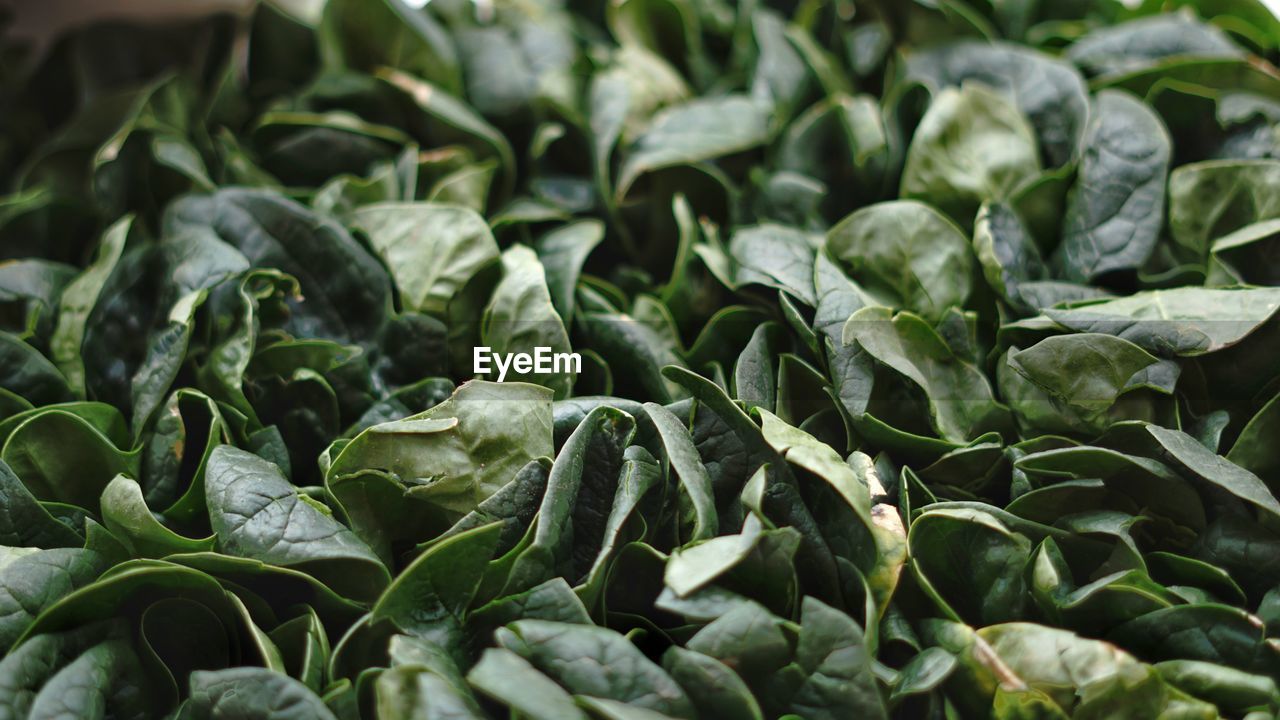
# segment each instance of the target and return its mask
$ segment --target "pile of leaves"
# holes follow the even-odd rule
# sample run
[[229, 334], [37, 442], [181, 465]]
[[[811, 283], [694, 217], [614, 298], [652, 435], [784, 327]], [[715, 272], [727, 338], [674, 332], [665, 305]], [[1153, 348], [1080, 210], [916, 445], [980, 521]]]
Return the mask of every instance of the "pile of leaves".
[[[247, 14], [162, 23], [106, 22], [76, 28], [36, 55], [8, 41], [0, 63], [0, 177], [0, 593], [0, 718], [361, 718], [1151, 718], [1274, 717], [1280, 710], [1280, 77], [1280, 22], [1255, 0], [858, 0], [436, 0], [417, 10], [393, 0], [263, 0]], [[475, 378], [473, 348], [580, 354], [581, 368]]]

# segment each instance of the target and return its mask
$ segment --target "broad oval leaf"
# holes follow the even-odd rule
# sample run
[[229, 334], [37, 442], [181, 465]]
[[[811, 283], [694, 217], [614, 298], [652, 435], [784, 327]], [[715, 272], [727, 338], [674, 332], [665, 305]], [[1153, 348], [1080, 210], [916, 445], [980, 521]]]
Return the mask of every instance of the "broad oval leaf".
[[849, 274], [881, 302], [917, 313], [927, 319], [939, 320], [949, 307], [962, 306], [969, 297], [972, 287], [973, 257], [967, 239], [957, 226], [931, 207], [918, 201], [905, 200], [875, 204], [851, 214], [828, 232], [825, 249], [831, 258], [848, 270]]
[[217, 447], [209, 457], [205, 488], [211, 526], [216, 534], [218, 547], [225, 552], [307, 572], [356, 599], [368, 599], [377, 595], [389, 581], [387, 570], [373, 552], [347, 528], [288, 483], [275, 465], [257, 456], [230, 446]]

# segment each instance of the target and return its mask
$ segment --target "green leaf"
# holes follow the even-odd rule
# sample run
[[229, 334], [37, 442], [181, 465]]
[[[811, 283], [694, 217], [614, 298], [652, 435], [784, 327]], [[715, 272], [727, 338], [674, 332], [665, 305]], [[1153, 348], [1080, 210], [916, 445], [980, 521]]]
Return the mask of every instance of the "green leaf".
[[0, 267], [0, 301], [12, 309], [12, 317], [6, 319], [4, 328], [23, 338], [41, 344], [49, 340], [54, 328], [54, 314], [58, 310], [59, 300], [64, 290], [77, 276], [77, 268], [61, 263], [39, 259], [9, 261]]
[[50, 341], [52, 358], [67, 380], [67, 384], [79, 395], [83, 395], [85, 380], [81, 348], [89, 315], [115, 266], [119, 262], [134, 219], [126, 215], [105, 231], [93, 262], [63, 290], [59, 303], [58, 324]]
[[1280, 308], [1280, 290], [1273, 288], [1236, 288], [1228, 289], [1181, 287], [1137, 293], [1128, 297], [1073, 303], [1065, 308], [1047, 310], [1046, 314], [1055, 322], [1077, 332], [1109, 334], [1136, 344], [1150, 352], [1162, 355], [1196, 356], [1218, 351], [1238, 344], [1274, 316]]
[[484, 717], [478, 705], [464, 684], [460, 690], [449, 680], [428, 669], [415, 666], [402, 666], [387, 670], [378, 676], [376, 683], [378, 717], [391, 719], [408, 718], [473, 718], [478, 720]]
[[1108, 90], [1095, 96], [1083, 142], [1076, 183], [1068, 196], [1062, 241], [1054, 254], [1054, 264], [1062, 278], [1072, 281], [1091, 281], [1110, 272], [1140, 268], [1154, 248], [1163, 226], [1165, 185], [1172, 154], [1172, 141], [1158, 114], [1129, 94]]
[[361, 173], [372, 165], [391, 161], [396, 155], [398, 147], [408, 143], [409, 138], [396, 129], [363, 121], [357, 117], [342, 111], [317, 113], [293, 111], [271, 111], [260, 116], [252, 131], [251, 140], [261, 149], [260, 160], [264, 169], [289, 186], [313, 187], [321, 185], [332, 175], [340, 173]]
[[217, 547], [225, 552], [307, 572], [353, 598], [366, 600], [379, 594], [390, 580], [386, 569], [371, 550], [348, 529], [299, 494], [270, 462], [242, 450], [224, 445], [215, 449], [209, 458], [205, 486], [210, 523], [217, 536]]
[[400, 573], [380, 597], [371, 612], [374, 619], [388, 618], [406, 632], [434, 639], [449, 647], [460, 630], [465, 612], [470, 604], [497, 543], [499, 526], [495, 523], [463, 532], [430, 547]]
[[1205, 526], [1205, 513], [1199, 498], [1190, 484], [1164, 463], [1099, 447], [1079, 446], [1050, 449], [1026, 454], [1016, 460], [1014, 467], [1047, 482], [1061, 482], [1063, 478], [1100, 479], [1111, 489], [1131, 498], [1136, 506], [1155, 514], [1165, 516], [1186, 527], [1199, 529]]
[[509, 595], [476, 609], [467, 618], [468, 630], [483, 636], [492, 630], [520, 619], [539, 619], [570, 623], [592, 624], [587, 609], [579, 597], [563, 578], [556, 577], [525, 592]]
[[802, 610], [801, 627], [794, 661], [807, 675], [790, 702], [790, 711], [802, 717], [837, 718], [854, 716], [871, 718], [887, 716], [872, 669], [872, 662], [861, 628], [848, 616], [812, 598], [805, 598]]
[[40, 405], [70, 401], [73, 397], [72, 391], [63, 375], [39, 351], [13, 334], [0, 331], [0, 387], [34, 405]]
[[4, 443], [0, 456], [36, 497], [46, 501], [69, 503], [90, 510], [96, 510], [102, 490], [118, 472], [137, 476], [139, 467], [139, 451], [124, 452], [97, 428], [78, 415], [59, 409], [52, 408], [35, 414], [13, 429]]
[[626, 196], [632, 184], [643, 174], [669, 167], [693, 164], [748, 150], [761, 145], [768, 137], [766, 109], [752, 99], [738, 94], [723, 97], [699, 99], [665, 109], [655, 115], [648, 130], [637, 138], [628, 149], [618, 176], [616, 196], [621, 198]]
[[905, 200], [875, 204], [854, 213], [829, 230], [825, 246], [826, 252], [872, 295], [885, 304], [912, 311], [930, 320], [940, 319], [949, 307], [964, 305], [972, 289], [973, 257], [967, 240], [958, 227], [928, 205], [914, 201]]
[[1146, 430], [1179, 465], [1204, 481], [1233, 495], [1263, 510], [1262, 522], [1271, 527], [1280, 527], [1280, 503], [1257, 476], [1214, 453], [1185, 433], [1150, 424]]
[[141, 661], [130, 642], [123, 638], [114, 638], [90, 647], [52, 674], [29, 701], [26, 718], [52, 718], [68, 716], [83, 716], [96, 712], [106, 715], [128, 716], [147, 712], [148, 701], [144, 695], [146, 682]]
[[712, 657], [733, 668], [759, 696], [774, 674], [791, 661], [793, 653], [792, 640], [785, 634], [783, 620], [772, 615], [759, 604], [749, 601], [737, 605], [717, 617], [700, 629], [686, 644], [687, 649]]
[[1232, 42], [1224, 31], [1213, 25], [1199, 21], [1195, 16], [1185, 12], [1141, 18], [1109, 27], [1098, 28], [1072, 43], [1066, 54], [1067, 58], [1091, 75], [1121, 74], [1156, 65], [1163, 59], [1176, 57], [1217, 57], [1234, 58], [1243, 56], [1243, 50]]
[[[534, 359], [527, 372], [521, 372], [514, 364], [508, 376], [517, 381], [529, 382], [551, 388], [559, 400], [569, 396], [577, 373], [570, 358], [571, 346], [565, 327], [552, 302], [544, 269], [534, 251], [524, 246], [513, 246], [502, 254], [503, 277], [495, 289], [482, 321], [481, 338], [494, 356], [508, 356], [523, 353]], [[547, 354], [545, 369], [539, 357]]]
[[159, 558], [178, 553], [213, 551], [217, 537], [190, 538], [180, 535], [160, 522], [148, 506], [138, 483], [123, 475], [118, 475], [103, 489], [100, 501], [104, 525], [137, 557], [150, 557]]
[[313, 609], [308, 608], [305, 613], [282, 623], [270, 632], [270, 641], [280, 649], [283, 660], [291, 675], [314, 691], [319, 691], [323, 683], [325, 668], [330, 652], [329, 641], [319, 616]]
[[212, 398], [195, 390], [181, 389], [171, 395], [153, 425], [142, 450], [142, 481], [144, 498], [149, 506], [154, 505], [176, 521], [188, 522], [204, 512], [204, 492], [203, 479], [209, 454], [217, 445], [231, 441], [231, 432], [220, 408]]
[[[660, 712], [675, 718], [694, 718], [693, 705], [681, 687], [657, 665], [648, 659], [625, 637], [605, 628], [536, 620], [520, 620], [495, 634], [498, 644], [524, 659], [572, 693], [616, 700]], [[566, 664], [560, 661], [564, 657], [575, 657], [578, 661]]]
[[733, 262], [735, 286], [757, 284], [789, 292], [804, 303], [812, 306], [815, 302], [813, 290], [813, 270], [815, 243], [808, 234], [781, 225], [763, 225], [739, 229], [729, 240], [729, 252]]
[[400, 93], [422, 113], [429, 127], [428, 135], [437, 134], [450, 139], [462, 141], [479, 157], [488, 157], [496, 161], [503, 178], [499, 199], [509, 195], [514, 187], [516, 159], [508, 139], [463, 101], [450, 83], [432, 79], [430, 73], [421, 73], [425, 80], [415, 75], [383, 66], [375, 71], [375, 77]]
[[469, 280], [488, 265], [498, 260], [498, 249], [486, 224], [475, 211], [462, 207], [430, 203], [380, 203], [359, 208], [352, 215], [352, 223], [364, 233], [390, 270], [405, 309], [442, 317], [449, 304]]
[[579, 316], [581, 326], [588, 343], [602, 355], [616, 375], [631, 379], [631, 383], [639, 386], [640, 391], [660, 402], [667, 403], [682, 396], [679, 386], [668, 381], [662, 374], [662, 369], [671, 366], [683, 367], [685, 363], [680, 358], [670, 338], [664, 337], [652, 327], [629, 315], [610, 312], [583, 311]]
[[1280, 285], [1280, 280], [1274, 272], [1274, 263], [1270, 261], [1276, 251], [1280, 220], [1268, 220], [1251, 224], [1215, 240], [1210, 248], [1209, 270], [1205, 285], [1224, 285], [1247, 284], [1274, 286]]
[[303, 684], [277, 672], [262, 668], [241, 667], [215, 671], [195, 671], [190, 678], [190, 697], [177, 716], [182, 720], [208, 720], [219, 717], [240, 717], [250, 720], [314, 718], [318, 720], [336, 720], [323, 701]]
[[260, 597], [270, 597], [275, 594], [311, 608], [328, 623], [345, 627], [360, 617], [365, 609], [354, 601], [344, 598], [312, 576], [297, 570], [267, 564], [260, 561], [211, 552], [170, 555], [166, 560], [174, 565], [199, 571], [200, 575], [214, 578], [230, 587], [237, 587]]
[[999, 296], [1022, 312], [1038, 309], [1040, 303], [1035, 302], [1034, 295], [1027, 297], [1022, 292], [1024, 285], [1043, 281], [1048, 276], [1048, 269], [1022, 218], [1014, 207], [1004, 202], [984, 203], [979, 210], [975, 222], [973, 238], [974, 251], [987, 283]]
[[420, 414], [367, 429], [339, 451], [325, 474], [331, 480], [370, 469], [390, 473], [413, 499], [433, 505], [448, 523], [458, 520], [496, 492], [533, 459], [552, 455], [551, 393], [548, 389], [522, 383], [504, 384], [473, 381], [460, 386], [449, 399]]
[[1023, 571], [1031, 556], [1032, 547], [1027, 538], [1005, 526], [998, 518], [980, 511], [963, 509], [927, 509], [912, 522], [909, 533], [910, 554], [916, 566], [929, 582], [963, 618], [978, 624], [988, 624], [1020, 619], [1024, 614], [1028, 596]]
[[[1152, 661], [1172, 659], [1197, 660], [1216, 663], [1252, 672], [1269, 672], [1272, 661], [1264, 647], [1263, 629], [1255, 617], [1240, 609], [1218, 604], [1204, 603], [1178, 605], [1148, 613], [1116, 628], [1108, 634], [1108, 640], [1130, 648], [1141, 657]], [[1156, 635], [1151, 632], [1152, 627], [1163, 627], [1167, 631]]]
[[599, 193], [609, 203], [613, 199], [611, 161], [615, 146], [623, 138], [633, 138], [641, 132], [654, 112], [665, 105], [687, 99], [690, 93], [687, 83], [679, 73], [659, 56], [638, 45], [624, 44], [614, 55], [612, 64], [593, 76], [590, 86], [588, 105], [593, 154], [593, 168]]
[[1049, 394], [1054, 401], [1077, 412], [1090, 426], [1096, 426], [1125, 390], [1133, 376], [1159, 362], [1156, 358], [1129, 341], [1110, 335], [1090, 333], [1049, 337], [1027, 349], [1009, 354], [1008, 364], [1017, 373]]
[[[628, 540], [627, 533], [638, 534], [637, 528], [642, 527], [643, 519], [639, 512], [641, 503], [652, 489], [660, 486], [663, 471], [657, 460], [645, 449], [633, 445], [625, 451], [612, 504], [601, 533], [600, 549], [581, 583], [577, 592], [588, 607], [594, 607], [597, 599], [603, 591], [614, 557]], [[585, 530], [592, 531], [592, 525], [578, 520], [577, 524]]]
[[245, 393], [245, 376], [256, 347], [257, 337], [264, 308], [286, 295], [297, 295], [298, 288], [291, 278], [272, 271], [261, 270], [246, 273], [219, 298], [224, 302], [223, 309], [231, 316], [221, 329], [221, 333], [212, 341], [208, 359], [197, 368], [198, 383], [211, 397], [226, 403], [245, 416], [254, 427], [262, 424]]
[[727, 664], [707, 655], [673, 645], [663, 655], [663, 667], [682, 687], [689, 696], [700, 716], [743, 718], [747, 720], [760, 720], [764, 717], [757, 701], [741, 678]]
[[785, 335], [778, 323], [768, 322], [756, 327], [749, 341], [734, 365], [733, 372], [733, 396], [749, 407], [777, 408], [778, 373], [777, 356], [783, 346]]
[[533, 720], [584, 720], [587, 716], [575, 705], [572, 696], [554, 681], [541, 673], [529, 661], [512, 651], [501, 648], [487, 648], [467, 676], [468, 682], [478, 690]]
[[1252, 708], [1267, 707], [1274, 708], [1280, 701], [1280, 693], [1274, 680], [1266, 676], [1247, 673], [1207, 662], [1192, 660], [1172, 660], [1154, 664], [1156, 668], [1167, 682], [1189, 694], [1213, 703], [1227, 712], [1247, 713]]
[[375, 257], [339, 225], [273, 192], [231, 187], [209, 195], [191, 195], [168, 206], [162, 223], [166, 234], [177, 234], [187, 227], [212, 228], [222, 240], [240, 250], [254, 267], [274, 268], [297, 279], [304, 299], [290, 302], [294, 313], [286, 327], [300, 337], [324, 336], [339, 341], [367, 341], [376, 335], [390, 309], [391, 289], [387, 274]]
[[741, 533], [734, 535], [721, 535], [699, 543], [692, 543], [673, 552], [664, 572], [664, 585], [674, 591], [677, 597], [683, 598], [697, 592], [741, 565], [745, 565], [750, 558], [759, 551], [761, 543], [765, 536], [759, 520], [752, 516], [745, 523]]
[[965, 81], [976, 81], [997, 89], [1014, 100], [1035, 129], [1042, 157], [1046, 166], [1059, 167], [1071, 160], [1078, 151], [1088, 115], [1088, 92], [1082, 77], [1070, 64], [1032, 48], [999, 41], [960, 40], [914, 51], [907, 58], [907, 77], [921, 80], [933, 88], [962, 85]]
[[104, 558], [91, 550], [76, 548], [65, 548], [41, 550], [23, 548], [22, 552], [11, 548], [0, 561], [0, 647], [9, 649], [41, 612], [66, 595], [92, 582], [106, 566]]
[[430, 14], [418, 12], [398, 0], [377, 0], [370, 4], [345, 0], [338, 0], [332, 3], [325, 3], [320, 22], [320, 45], [324, 63], [333, 69], [345, 67], [367, 71], [384, 66], [419, 75], [453, 92], [461, 90], [461, 75], [455, 42]]
[[[183, 718], [786, 718], [1265, 718], [1280, 712], [1280, 424], [1280, 256], [1280, 23], [1261, 0], [844, 0], [838, 3], [711, 0], [265, 0], [238, 13], [77, 22], [2, 56], [0, 254], [0, 717]], [[484, 346], [495, 356], [571, 356], [583, 366], [484, 368]]]
[[646, 403], [644, 407], [658, 432], [672, 470], [677, 474], [682, 488], [691, 505], [694, 521], [689, 541], [709, 539], [717, 533], [719, 525], [711, 479], [693, 442], [688, 429], [667, 409], [654, 403]]
[[954, 669], [957, 661], [954, 655], [938, 647], [931, 647], [923, 650], [910, 661], [901, 671], [890, 697], [890, 703], [908, 696], [931, 692], [947, 678]]
[[[1023, 623], [1014, 623], [981, 629], [978, 634], [1007, 666], [1029, 685], [1046, 693], [1065, 711], [1078, 713], [1109, 705], [1162, 708], [1175, 706], [1182, 700], [1166, 688], [1152, 669], [1139, 663], [1126, 653], [1106, 643], [1081, 638], [1064, 631]], [[1191, 701], [1185, 711], [1202, 714], [1209, 708]], [[1086, 684], [1084, 677], [1101, 679], [1087, 694], [1080, 692]]]
[[995, 399], [990, 386], [980, 371], [955, 354], [942, 338], [921, 318], [905, 311], [895, 314], [885, 307], [866, 307], [851, 315], [843, 330], [844, 345], [856, 343], [873, 358], [914, 382], [928, 396], [930, 421], [940, 437], [949, 440], [962, 442], [1007, 423], [1007, 412]]
[[600, 406], [591, 411], [561, 448], [552, 467], [534, 525], [531, 543], [516, 558], [506, 585], [505, 593], [524, 591], [559, 574], [575, 584], [588, 574], [595, 563], [610, 524], [610, 511], [619, 487], [619, 473], [623, 471], [624, 451], [634, 432], [635, 420], [630, 415], [608, 406]]
[[573, 321], [575, 307], [575, 294], [582, 268], [587, 258], [604, 238], [605, 230], [603, 224], [596, 221], [586, 220], [566, 224], [539, 237], [534, 246], [546, 275], [546, 282], [555, 309], [566, 326]]
[[1169, 231], [1177, 249], [1191, 261], [1203, 263], [1214, 240], [1256, 222], [1280, 217], [1280, 162], [1269, 160], [1216, 160], [1182, 165], [1169, 175]]
[[15, 547], [53, 548], [82, 546], [84, 539], [74, 530], [54, 517], [45, 506], [41, 504], [14, 473], [8, 464], [0, 459], [0, 544]]
[[759, 10], [751, 14], [750, 20], [753, 37], [759, 52], [751, 79], [751, 89], [754, 96], [771, 98], [778, 114], [785, 116], [797, 110], [808, 89], [808, 73], [802, 58], [788, 36], [784, 19], [778, 14], [765, 10]]
[[978, 84], [965, 84], [958, 90], [949, 87], [936, 95], [916, 130], [907, 153], [901, 181], [900, 197], [930, 201], [962, 226], [971, 226], [978, 207], [985, 201], [1009, 199], [1017, 187], [1040, 172], [1035, 136], [1030, 126], [1013, 103], [997, 92]]
[[1267, 402], [1248, 422], [1241, 431], [1237, 439], [1225, 457], [1234, 464], [1258, 475], [1268, 482], [1271, 487], [1280, 469], [1280, 448], [1265, 440], [1280, 424], [1280, 394]]

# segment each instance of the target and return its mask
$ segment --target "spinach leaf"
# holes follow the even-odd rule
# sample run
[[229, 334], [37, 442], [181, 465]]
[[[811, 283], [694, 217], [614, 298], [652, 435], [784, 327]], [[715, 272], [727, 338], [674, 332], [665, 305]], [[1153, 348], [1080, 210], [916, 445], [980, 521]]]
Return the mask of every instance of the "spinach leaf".
[[1100, 28], [1086, 35], [1070, 46], [1066, 56], [1090, 75], [1120, 74], [1155, 65], [1167, 58], [1182, 57], [1240, 57], [1243, 51], [1218, 27], [1200, 21], [1192, 15], [1183, 12], [1136, 19], [1110, 27]]
[[[527, 373], [514, 368], [510, 378], [550, 387], [559, 399], [568, 398], [576, 375], [576, 369], [569, 366], [570, 341], [563, 322], [552, 303], [546, 276], [536, 254], [528, 247], [516, 246], [504, 252], [502, 258], [504, 276], [495, 289], [482, 322], [481, 339], [493, 354], [511, 355], [523, 353], [535, 359]], [[546, 363], [552, 372], [543, 372], [537, 353], [551, 354]]]
[[1118, 91], [1103, 91], [1095, 97], [1085, 134], [1076, 183], [1068, 197], [1062, 240], [1054, 256], [1054, 262], [1061, 276], [1070, 281], [1091, 281], [1109, 272], [1136, 269], [1142, 265], [1154, 248], [1163, 224], [1165, 184], [1172, 151], [1168, 133], [1157, 115], [1137, 99]]
[[334, 716], [320, 698], [295, 679], [267, 669], [246, 667], [215, 671], [197, 671], [191, 675], [190, 699], [182, 706], [178, 718], [200, 720], [228, 715], [250, 718], [282, 717], [289, 718], [316, 718], [328, 720]]
[[[692, 718], [695, 711], [683, 689], [658, 666], [648, 659], [622, 636], [605, 628], [536, 620], [521, 620], [499, 631], [496, 636], [499, 645], [522, 657], [570, 692], [619, 701], [654, 710], [674, 718]], [[557, 662], [564, 654], [580, 657], [580, 662], [570, 665]]]
[[664, 168], [695, 163], [751, 149], [763, 143], [767, 137], [767, 113], [754, 99], [743, 96], [726, 97], [695, 100], [663, 110], [652, 118], [651, 125], [628, 149], [617, 179], [617, 195], [624, 198], [632, 184], [643, 174]]
[[1182, 165], [1169, 175], [1169, 230], [1176, 247], [1190, 260], [1202, 263], [1214, 240], [1253, 223], [1274, 218], [1280, 211], [1280, 198], [1273, 194], [1276, 183], [1273, 179], [1280, 170], [1280, 163], [1269, 160], [1232, 161], [1218, 160]]
[[948, 307], [964, 305], [972, 290], [973, 257], [966, 238], [957, 226], [929, 206], [915, 201], [904, 200], [876, 204], [853, 213], [829, 231], [825, 247], [826, 252], [872, 295], [886, 305], [912, 311], [928, 319], [940, 319]]
[[498, 258], [498, 250], [484, 221], [472, 211], [455, 206], [415, 203], [380, 203], [357, 208], [352, 217], [353, 224], [367, 235], [372, 245], [391, 269], [404, 309], [439, 316], [443, 315], [449, 303], [475, 274]]
[[502, 384], [477, 381], [462, 385], [449, 399], [417, 415], [371, 427], [340, 448], [325, 472], [330, 481], [370, 469], [390, 473], [411, 499], [431, 504], [445, 519], [457, 520], [501, 488], [532, 459], [552, 455], [551, 397], [548, 389], [526, 384]]
[[970, 226], [978, 207], [983, 201], [1008, 199], [1019, 185], [1038, 174], [1040, 170], [1033, 131], [1014, 105], [999, 94], [977, 84], [965, 84], [960, 89], [946, 88], [936, 95], [917, 128], [907, 153], [900, 190], [900, 197], [930, 201], [961, 225]]
[[1088, 94], [1083, 78], [1071, 65], [1032, 48], [1005, 42], [981, 42], [973, 40], [962, 40], [912, 52], [907, 58], [907, 74], [937, 88], [958, 85], [969, 80], [981, 82], [1011, 97], [1034, 126], [1044, 164], [1057, 168], [1072, 159], [1080, 148], [1088, 114]]
[[304, 571], [360, 600], [378, 594], [388, 582], [387, 570], [367, 546], [350, 531], [335, 520], [329, 510], [290, 486], [273, 464], [251, 453], [226, 445], [215, 448], [209, 459], [205, 488], [211, 526], [217, 536], [217, 547], [227, 553]]
[[186, 227], [211, 227], [224, 242], [240, 250], [254, 266], [276, 268], [298, 279], [304, 300], [293, 299], [289, 329], [303, 337], [327, 337], [344, 341], [369, 341], [381, 327], [390, 306], [390, 289], [386, 271], [342, 226], [272, 192], [234, 187], [203, 196], [187, 196], [166, 209], [165, 230], [176, 234]]

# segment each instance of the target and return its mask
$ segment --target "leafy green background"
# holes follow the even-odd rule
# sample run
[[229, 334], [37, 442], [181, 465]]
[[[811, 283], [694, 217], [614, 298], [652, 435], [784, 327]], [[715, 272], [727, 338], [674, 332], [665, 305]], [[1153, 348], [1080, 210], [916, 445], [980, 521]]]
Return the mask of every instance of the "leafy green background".
[[[417, 10], [393, 0], [261, 0], [245, 15], [163, 24], [104, 23], [74, 28], [39, 57], [6, 40], [0, 59], [0, 714], [4, 718], [857, 718], [1268, 718], [1280, 713], [1280, 78], [1280, 22], [1256, 0], [610, 0], [436, 0]], [[478, 379], [471, 366], [473, 346], [581, 353], [581, 371]]]

